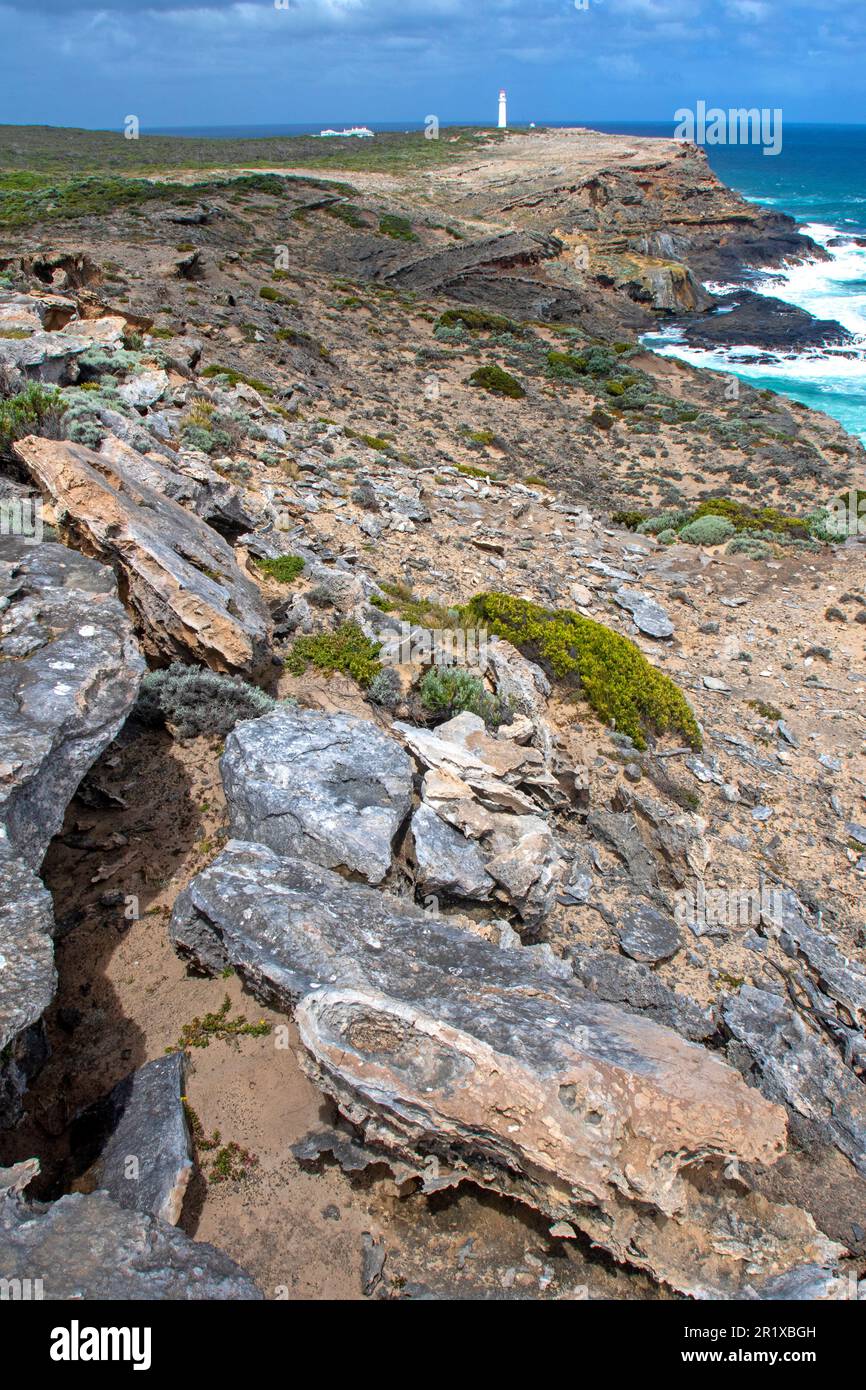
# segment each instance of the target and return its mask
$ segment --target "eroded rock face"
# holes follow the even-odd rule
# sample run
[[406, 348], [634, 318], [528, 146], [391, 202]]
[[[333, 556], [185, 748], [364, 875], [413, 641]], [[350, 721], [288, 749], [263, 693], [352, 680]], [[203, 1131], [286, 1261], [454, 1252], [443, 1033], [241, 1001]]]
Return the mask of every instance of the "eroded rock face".
[[264, 843], [279, 853], [302, 856], [327, 868], [342, 868], [379, 884], [391, 869], [393, 840], [411, 809], [413, 766], [403, 750], [374, 724], [342, 713], [328, 716], [294, 709], [276, 711], [265, 718], [240, 724], [228, 738], [221, 766], [234, 836]]
[[725, 1023], [733, 1037], [745, 1048], [760, 1077], [763, 1091], [810, 1122], [825, 1141], [831, 1142], [850, 1159], [861, 1175], [866, 1179], [866, 1088], [839, 1056], [780, 996], [744, 984], [737, 994], [728, 998], [723, 1009]]
[[[210, 1244], [194, 1241], [153, 1216], [121, 1208], [105, 1193], [66, 1195], [53, 1204], [29, 1203], [20, 1195], [20, 1181], [13, 1181], [0, 1199], [0, 1268], [8, 1281], [42, 1279], [42, 1298], [54, 1300], [232, 1300], [251, 1301], [263, 1298], [259, 1289], [237, 1264]], [[7, 1170], [0, 1170], [0, 1194], [4, 1191], [3, 1177]]]
[[144, 666], [109, 570], [53, 542], [35, 544], [5, 536], [0, 539], [0, 1057], [0, 1126], [14, 1124], [20, 1117], [21, 1095], [45, 1054], [38, 1023], [53, 995], [56, 981], [52, 946], [53, 916], [51, 900], [35, 874], [81, 780], [119, 730], [135, 700]]
[[150, 1214], [174, 1226], [178, 1223], [193, 1168], [192, 1144], [183, 1104], [186, 1066], [182, 1052], [150, 1061], [119, 1083], [109, 1095], [75, 1120], [71, 1136], [72, 1151], [79, 1159], [97, 1144], [100, 1150], [87, 1174], [88, 1187], [106, 1191], [119, 1206]]
[[112, 571], [55, 543], [33, 544], [7, 537], [0, 538], [0, 596], [2, 611], [0, 678], [0, 821], [6, 825], [10, 844], [32, 868], [38, 868], [49, 843], [62, 824], [65, 809], [87, 771], [118, 732], [135, 701], [144, 666], [128, 618], [120, 605]]
[[15, 452], [44, 495], [53, 501], [63, 531], [77, 548], [114, 566], [120, 577], [122, 596], [132, 611], [144, 648], [153, 659], [195, 661], [220, 672], [256, 675], [269, 665], [269, 619], [258, 589], [240, 571], [231, 548], [209, 526], [135, 476], [127, 464], [74, 444], [31, 437], [15, 444]]
[[0, 1060], [0, 1129], [11, 1127], [21, 1118], [21, 1102], [29, 1081], [44, 1060], [45, 1050], [40, 1021], [53, 996], [56, 985], [52, 938], [54, 922], [51, 897], [34, 873], [10, 847], [4, 827], [0, 826]]
[[[617, 1257], [642, 1266], [684, 1292], [710, 1297], [749, 1296], [769, 1280], [810, 1264], [829, 1269], [838, 1252], [805, 1214], [745, 1193], [721, 1175], [727, 1163], [772, 1163], [785, 1150], [785, 1112], [750, 1088], [718, 1057], [645, 1019], [623, 1013], [552, 975], [520, 950], [506, 951], [443, 920], [297, 859], [281, 859], [263, 846], [233, 842], [178, 898], [170, 928], [177, 949], [213, 972], [231, 964], [260, 998], [284, 1008], [294, 1005], [311, 1077], [365, 1133], [367, 1143], [416, 1166], [428, 1191], [466, 1179], [523, 1198], [556, 1220], [571, 1220]], [[689, 1177], [704, 1167], [714, 1173], [711, 1201]]]

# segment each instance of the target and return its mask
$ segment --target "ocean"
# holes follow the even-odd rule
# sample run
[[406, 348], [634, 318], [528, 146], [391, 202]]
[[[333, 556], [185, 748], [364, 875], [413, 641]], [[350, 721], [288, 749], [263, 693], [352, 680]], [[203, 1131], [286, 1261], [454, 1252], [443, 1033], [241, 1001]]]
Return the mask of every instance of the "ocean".
[[[789, 214], [800, 224], [802, 231], [828, 250], [832, 260], [766, 270], [748, 282], [749, 288], [797, 305], [819, 318], [837, 320], [857, 338], [855, 352], [818, 351], [778, 356], [749, 368], [729, 360], [730, 352], [741, 358], [749, 345], [717, 352], [689, 347], [676, 332], [648, 335], [645, 341], [655, 349], [697, 365], [735, 374], [752, 385], [774, 390], [831, 415], [866, 444], [866, 244], [858, 246], [853, 238], [866, 238], [866, 126], [785, 125], [781, 154], [766, 157], [759, 146], [708, 146], [709, 163], [722, 180], [750, 200]], [[731, 290], [731, 284], [709, 288]]]
[[[770, 388], [827, 413], [866, 443], [866, 244], [858, 246], [853, 238], [866, 238], [866, 126], [784, 124], [782, 152], [767, 157], [759, 145], [708, 146], [709, 163], [722, 180], [750, 200], [794, 216], [804, 232], [828, 250], [832, 259], [784, 268], [751, 267], [748, 288], [790, 302], [823, 319], [835, 319], [857, 337], [855, 352], [818, 351], [775, 356], [770, 362], [760, 345], [744, 344], [726, 351], [691, 348], [676, 329], [645, 336], [645, 342], [659, 352], [735, 375], [755, 386]], [[381, 123], [358, 117], [349, 121], [277, 126], [240, 126], [216, 128], [164, 128], [151, 133], [232, 138], [309, 134], [330, 126], [340, 129], [353, 124], [368, 124], [376, 131], [419, 130], [423, 122]], [[666, 137], [673, 135], [673, 122], [608, 122], [577, 118], [572, 122], [537, 122], [551, 126], [584, 125], [603, 132]], [[741, 359], [751, 348], [763, 360], [753, 366], [730, 361], [731, 352]], [[480, 124], [471, 120], [446, 124]], [[731, 290], [732, 285], [710, 287]]]

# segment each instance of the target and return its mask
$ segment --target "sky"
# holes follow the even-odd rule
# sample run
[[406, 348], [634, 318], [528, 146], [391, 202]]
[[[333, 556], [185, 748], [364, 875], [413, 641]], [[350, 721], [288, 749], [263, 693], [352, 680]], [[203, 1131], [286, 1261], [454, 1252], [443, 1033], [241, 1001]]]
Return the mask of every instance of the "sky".
[[512, 122], [673, 120], [675, 111], [703, 100], [712, 106], [782, 108], [786, 121], [866, 122], [866, 0], [0, 0], [0, 123], [61, 125], [119, 130], [131, 114], [146, 128], [333, 122], [469, 121], [494, 123], [499, 86], [507, 88]]

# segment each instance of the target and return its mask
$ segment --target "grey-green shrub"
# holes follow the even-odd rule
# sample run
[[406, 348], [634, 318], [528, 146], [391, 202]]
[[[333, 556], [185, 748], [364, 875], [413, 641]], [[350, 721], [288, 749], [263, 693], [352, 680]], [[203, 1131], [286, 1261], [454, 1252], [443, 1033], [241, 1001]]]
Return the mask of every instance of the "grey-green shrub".
[[394, 710], [402, 699], [402, 688], [400, 679], [393, 667], [384, 667], [374, 678], [370, 685], [368, 692], [369, 697], [372, 702], [388, 710]]
[[422, 705], [432, 713], [450, 716], [466, 711], [476, 714], [491, 727], [496, 727], [510, 718], [511, 710], [509, 705], [487, 691], [481, 679], [460, 668], [433, 667], [425, 675], [420, 685], [419, 692]]
[[735, 534], [736, 527], [726, 518], [717, 516], [707, 515], [696, 520], [683, 527], [679, 533], [680, 539], [688, 544], [701, 545], [717, 545], [727, 540]]
[[203, 735], [226, 736], [239, 721], [258, 718], [271, 712], [278, 702], [258, 688], [250, 685], [237, 676], [224, 676], [206, 669], [175, 662], [167, 668], [148, 673], [143, 679], [134, 713], [141, 722], [154, 727], [168, 725], [177, 738], [188, 739]]

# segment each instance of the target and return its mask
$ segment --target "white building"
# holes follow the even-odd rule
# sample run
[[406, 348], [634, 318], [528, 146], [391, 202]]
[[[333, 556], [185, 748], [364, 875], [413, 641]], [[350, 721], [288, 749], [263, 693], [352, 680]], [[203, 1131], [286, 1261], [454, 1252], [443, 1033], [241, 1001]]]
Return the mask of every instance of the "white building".
[[501, 90], [499, 96], [499, 114], [498, 125], [500, 129], [507, 129], [507, 98], [505, 90]]

